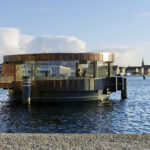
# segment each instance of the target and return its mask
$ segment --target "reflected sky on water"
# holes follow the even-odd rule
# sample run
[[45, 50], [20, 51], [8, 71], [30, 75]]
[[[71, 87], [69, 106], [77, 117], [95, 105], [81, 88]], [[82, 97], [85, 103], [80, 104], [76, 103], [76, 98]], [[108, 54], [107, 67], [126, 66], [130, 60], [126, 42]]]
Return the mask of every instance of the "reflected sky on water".
[[24, 105], [21, 103], [17, 103], [9, 100], [8, 95], [8, 91], [0, 89], [0, 133], [150, 133], [150, 77], [146, 77], [146, 81], [141, 77], [128, 77], [128, 100], [120, 100], [120, 92], [114, 93], [111, 95], [110, 100], [103, 103], [99, 102], [91, 102], [69, 103], [52, 103], [44, 104], [40, 103], [36, 104], [34, 103], [29, 106]]

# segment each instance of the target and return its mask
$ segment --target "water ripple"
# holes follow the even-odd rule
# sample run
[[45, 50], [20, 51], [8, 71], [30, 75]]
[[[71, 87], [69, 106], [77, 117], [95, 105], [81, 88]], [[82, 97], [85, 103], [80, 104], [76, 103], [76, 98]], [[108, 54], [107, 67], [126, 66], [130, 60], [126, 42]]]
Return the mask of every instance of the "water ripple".
[[146, 77], [146, 81], [141, 77], [128, 77], [128, 100], [121, 100], [120, 96], [120, 92], [113, 93], [110, 98], [111, 99], [103, 103], [97, 102], [70, 103], [40, 104], [33, 104], [29, 107], [25, 106], [21, 103], [15, 103], [8, 98], [8, 91], [0, 89], [0, 133], [150, 133], [150, 77]]

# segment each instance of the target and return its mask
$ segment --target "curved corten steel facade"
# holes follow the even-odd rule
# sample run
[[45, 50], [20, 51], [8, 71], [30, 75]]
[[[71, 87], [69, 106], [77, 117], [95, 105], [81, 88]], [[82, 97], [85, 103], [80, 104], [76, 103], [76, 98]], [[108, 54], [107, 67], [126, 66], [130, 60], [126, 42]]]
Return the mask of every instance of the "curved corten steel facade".
[[31, 54], [15, 55], [8, 55], [4, 56], [4, 63], [18, 62], [31, 61], [40, 61], [57, 60], [79, 60], [96, 61], [100, 61], [113, 62], [114, 60], [114, 55], [115, 54], [111, 53], [106, 54], [108, 55], [107, 60], [105, 60], [104, 55], [104, 53], [43, 53], [39, 54]]

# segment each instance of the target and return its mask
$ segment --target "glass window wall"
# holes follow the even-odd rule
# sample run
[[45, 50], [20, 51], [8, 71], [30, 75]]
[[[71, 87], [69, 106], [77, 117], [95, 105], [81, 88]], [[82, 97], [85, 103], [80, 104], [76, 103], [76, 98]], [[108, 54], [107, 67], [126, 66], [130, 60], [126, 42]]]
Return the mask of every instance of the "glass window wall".
[[[97, 69], [98, 77], [107, 77], [108, 75], [108, 63], [102, 62], [101, 61], [97, 61]], [[114, 75], [113, 74], [113, 63], [110, 63], [110, 76]]]
[[[48, 80], [55, 79], [59, 79], [78, 78], [83, 78], [102, 77], [106, 77], [108, 74], [108, 64], [103, 62], [97, 61], [81, 61], [75, 60], [77, 61], [27, 61], [23, 64], [21, 66], [21, 76], [25, 76], [26, 75], [30, 76], [32, 80], [39, 80], [50, 79]], [[109, 68], [112, 68], [112, 64], [111, 67]]]

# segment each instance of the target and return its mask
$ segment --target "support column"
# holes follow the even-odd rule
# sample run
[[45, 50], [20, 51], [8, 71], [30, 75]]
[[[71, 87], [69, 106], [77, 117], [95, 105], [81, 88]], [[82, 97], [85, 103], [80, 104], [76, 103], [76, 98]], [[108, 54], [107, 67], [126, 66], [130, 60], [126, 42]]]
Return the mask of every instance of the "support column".
[[107, 91], [111, 89], [110, 80], [110, 75], [111, 77], [110, 72], [110, 62], [108, 62], [107, 65], [107, 76], [106, 87], [103, 91], [103, 94], [107, 94], [109, 92]]
[[108, 78], [110, 78], [110, 62], [108, 62]]
[[93, 77], [96, 78], [97, 78], [97, 61], [94, 61], [93, 64]]
[[127, 99], [127, 78], [122, 78], [122, 84], [121, 97], [123, 99]]
[[31, 98], [31, 81], [29, 76], [23, 76], [23, 99], [22, 99], [24, 104], [30, 104]]
[[108, 77], [107, 75], [108, 83], [108, 88], [110, 88], [110, 62], [108, 62]]

